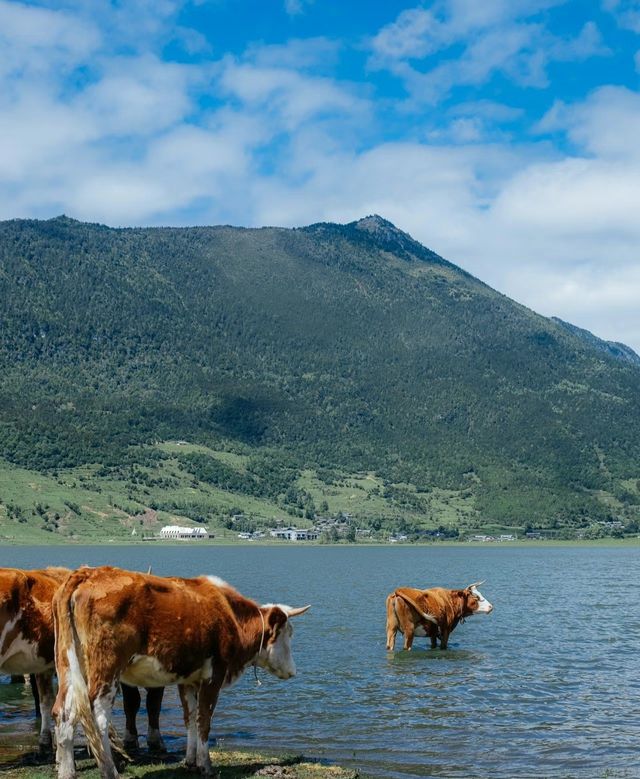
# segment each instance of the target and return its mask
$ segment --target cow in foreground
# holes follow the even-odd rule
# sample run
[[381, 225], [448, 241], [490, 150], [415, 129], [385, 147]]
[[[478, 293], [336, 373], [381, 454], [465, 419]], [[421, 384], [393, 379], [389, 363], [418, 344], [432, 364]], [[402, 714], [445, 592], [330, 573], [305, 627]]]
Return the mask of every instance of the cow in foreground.
[[[26, 674], [30, 675], [37, 716], [40, 720], [39, 748], [42, 753], [51, 751], [53, 726], [52, 709], [54, 703], [53, 678], [55, 672], [54, 633], [52, 602], [55, 593], [71, 572], [70, 568], [50, 567], [45, 569], [31, 570], [0, 568], [0, 671], [24, 682]], [[164, 746], [159, 727], [163, 688], [147, 689], [146, 703], [148, 723], [147, 745], [150, 751], [164, 751]], [[140, 706], [140, 694], [137, 688], [122, 684], [123, 705], [126, 721], [124, 744], [126, 750], [136, 750], [138, 746], [136, 716]]]
[[56, 627], [56, 662], [60, 686], [55, 704], [58, 779], [71, 779], [76, 776], [73, 754], [74, 725], [81, 724], [104, 779], [118, 778], [109, 737], [112, 706], [118, 682], [149, 687], [178, 684], [187, 730], [186, 765], [199, 768], [206, 776], [212, 773], [208, 744], [212, 715], [221, 689], [237, 680], [248, 665], [261, 666], [283, 680], [296, 675], [290, 644], [292, 629], [288, 619], [309, 609], [270, 604], [259, 606], [216, 577], [164, 578], [105, 566], [93, 569], [83, 568], [72, 574], [54, 598], [54, 616]]
[[460, 622], [476, 614], [489, 614], [494, 607], [486, 600], [477, 588], [483, 582], [479, 582], [470, 585], [464, 589], [454, 589], [434, 588], [422, 590], [411, 588], [398, 588], [386, 598], [387, 619], [386, 624], [387, 650], [393, 650], [398, 629], [404, 636], [404, 650], [411, 650], [414, 636], [429, 637], [432, 648], [436, 648], [439, 637], [441, 649], [446, 649], [450, 634]]
[[52, 601], [54, 594], [70, 573], [69, 569], [53, 567], [39, 570], [23, 570], [11, 568], [0, 568], [0, 672], [13, 675], [34, 675], [40, 706], [41, 725], [39, 737], [39, 747], [41, 751], [51, 750], [53, 722], [51, 712], [54, 700], [53, 689], [54, 659], [54, 630], [52, 612]]

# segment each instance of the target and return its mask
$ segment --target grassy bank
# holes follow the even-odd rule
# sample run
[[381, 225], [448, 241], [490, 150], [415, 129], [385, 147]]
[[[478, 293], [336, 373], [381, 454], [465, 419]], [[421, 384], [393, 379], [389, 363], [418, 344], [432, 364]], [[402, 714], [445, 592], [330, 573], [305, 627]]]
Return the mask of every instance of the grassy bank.
[[[205, 526], [216, 535], [216, 541], [236, 540], [239, 531], [269, 528], [279, 524], [307, 527], [313, 524], [312, 516], [334, 517], [340, 515], [350, 517], [362, 528], [378, 527], [390, 532], [401, 526], [428, 531], [439, 526], [466, 526], [474, 515], [473, 498], [455, 490], [432, 489], [429, 494], [419, 493], [413, 485], [389, 485], [373, 474], [327, 473], [305, 470], [295, 473], [287, 489], [277, 496], [242, 492], [241, 479], [250, 482], [253, 476], [247, 469], [251, 464], [250, 456], [188, 444], [164, 443], [145, 451], [148, 458], [144, 465], [108, 467], [97, 464], [44, 473], [19, 467], [0, 459], [0, 542], [40, 543], [97, 542], [129, 542], [157, 533], [163, 525]], [[207, 463], [223, 468], [231, 483], [226, 487], [213, 481], [222, 479], [220, 474], [192, 473], [185, 458], [194, 455], [206, 458]]]
[[[136, 452], [144, 463], [109, 467], [96, 464], [44, 473], [22, 468], [0, 459], [0, 544], [142, 543], [142, 537], [157, 535], [164, 525], [206, 527], [215, 537], [215, 543], [239, 543], [238, 533], [291, 525], [298, 527], [320, 526], [322, 540], [329, 542], [358, 528], [358, 540], [372, 541], [405, 536], [411, 541], [443, 543], [456, 535], [523, 536], [529, 520], [528, 513], [514, 506], [510, 522], [503, 525], [483, 515], [471, 489], [447, 490], [435, 487], [420, 489], [408, 483], [389, 483], [374, 474], [286, 468], [269, 471], [269, 456], [235, 452], [179, 442], [165, 442]], [[631, 480], [626, 486], [631, 503], [625, 505], [612, 495], [601, 491], [596, 497], [609, 509], [628, 521], [624, 528], [628, 535], [637, 533], [640, 516], [639, 481]], [[594, 539], [615, 529], [594, 521], [586, 537]], [[530, 510], [538, 509], [534, 498]], [[579, 534], [577, 525], [569, 534]], [[281, 484], [284, 472], [289, 480]]]
[[[288, 754], [268, 754], [261, 752], [216, 750], [211, 753], [214, 770], [220, 779], [240, 779], [244, 777], [265, 776], [283, 779], [364, 779], [363, 775], [355, 771], [308, 761], [302, 755]], [[122, 776], [134, 779], [192, 779], [195, 773], [186, 769], [175, 756], [171, 755], [168, 762], [152, 762], [142, 761], [129, 764], [122, 772]], [[3, 779], [57, 779], [54, 764], [38, 765], [27, 765], [28, 759], [24, 757], [16, 762], [0, 766]], [[94, 760], [81, 760], [77, 762], [79, 774], [85, 779], [101, 779]]]

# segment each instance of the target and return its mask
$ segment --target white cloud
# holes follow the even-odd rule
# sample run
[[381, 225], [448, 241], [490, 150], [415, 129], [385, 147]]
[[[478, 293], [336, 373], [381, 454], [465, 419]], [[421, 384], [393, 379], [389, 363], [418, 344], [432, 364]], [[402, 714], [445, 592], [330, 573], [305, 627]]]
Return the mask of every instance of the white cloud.
[[0, 0], [0, 49], [2, 53], [0, 60], [0, 101], [17, 91], [21, 79], [37, 77], [50, 81], [56, 70], [66, 72], [89, 58], [101, 45], [101, 33], [90, 21], [80, 21], [70, 14]]
[[306, 6], [311, 5], [315, 0], [284, 0], [284, 8], [286, 13], [291, 16], [296, 16], [302, 14], [304, 11]]
[[611, 12], [619, 25], [624, 28], [640, 34], [640, 4], [639, 0], [604, 0], [602, 3], [604, 10]]
[[361, 114], [368, 110], [367, 102], [358, 96], [356, 91], [327, 78], [306, 76], [291, 68], [258, 66], [249, 62], [240, 62], [228, 57], [224, 63], [219, 84], [224, 93], [240, 101], [249, 109], [262, 111], [267, 115], [276, 115], [278, 120], [283, 123], [283, 129], [291, 130], [311, 118], [315, 120], [328, 115], [341, 114], [346, 115]]
[[558, 130], [566, 133], [575, 144], [589, 154], [598, 157], [624, 159], [640, 159], [640, 147], [637, 140], [640, 135], [640, 93], [621, 87], [608, 86], [597, 89], [582, 103], [574, 105], [555, 104], [537, 126], [543, 132]]
[[402, 11], [394, 22], [381, 29], [371, 41], [371, 48], [378, 62], [422, 58], [435, 51], [454, 38], [448, 34], [444, 25], [436, 19], [431, 11], [418, 7]]
[[311, 68], [332, 68], [336, 63], [340, 47], [340, 42], [323, 37], [314, 37], [316, 38], [292, 39], [283, 44], [253, 44], [248, 47], [243, 59], [261, 67], [280, 67], [307, 70]]
[[610, 53], [602, 43], [599, 31], [593, 22], [587, 21], [576, 38], [563, 39], [551, 34], [537, 16], [545, 8], [562, 3], [567, 0], [510, 1], [496, 0], [490, 3], [479, 3], [472, 0], [438, 0], [428, 10], [421, 7], [404, 10], [395, 21], [381, 29], [370, 41], [371, 55], [368, 65], [373, 69], [387, 69], [402, 80], [413, 102], [437, 103], [458, 85], [477, 86], [488, 82], [494, 74], [501, 73], [519, 85], [541, 88], [548, 85], [548, 65], [554, 61], [577, 61]]
[[140, 57], [114, 58], [105, 63], [100, 79], [86, 88], [75, 102], [93, 115], [100, 125], [102, 134], [106, 136], [111, 134], [133, 136], [141, 134], [155, 134], [183, 119], [191, 110], [193, 103], [189, 95], [189, 90], [193, 83], [202, 79], [201, 71], [191, 66], [164, 62], [151, 55], [145, 55]]

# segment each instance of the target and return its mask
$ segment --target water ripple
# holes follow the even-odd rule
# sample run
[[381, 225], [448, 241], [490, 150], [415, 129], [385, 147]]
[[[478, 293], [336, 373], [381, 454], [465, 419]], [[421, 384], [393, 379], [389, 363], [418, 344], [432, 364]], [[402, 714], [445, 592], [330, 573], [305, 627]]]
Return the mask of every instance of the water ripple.
[[[151, 562], [158, 573], [189, 575], [205, 572], [219, 574], [259, 601], [311, 602], [314, 608], [297, 622], [294, 645], [299, 677], [284, 684], [262, 673], [262, 688], [247, 674], [234, 688], [222, 694], [212, 729], [220, 744], [303, 751], [313, 757], [344, 762], [373, 775], [401, 779], [429, 776], [450, 779], [592, 779], [596, 777], [639, 778], [640, 680], [637, 674], [640, 621], [632, 596], [640, 579], [640, 552], [634, 549], [520, 548], [210, 548], [191, 549], [186, 562], [183, 549], [79, 549], [15, 550], [15, 565], [34, 566], [47, 564], [114, 563], [144, 571]], [[384, 646], [384, 598], [391, 589], [403, 584], [459, 586], [479, 578], [489, 579], [482, 589], [496, 608], [490, 617], [471, 619], [456, 629], [447, 652], [425, 648], [426, 640], [416, 640], [415, 651], [388, 653]], [[29, 749], [36, 741], [28, 695], [0, 684], [0, 740], [18, 737]], [[162, 722], [172, 748], [184, 748], [184, 736], [175, 691], [168, 691]]]

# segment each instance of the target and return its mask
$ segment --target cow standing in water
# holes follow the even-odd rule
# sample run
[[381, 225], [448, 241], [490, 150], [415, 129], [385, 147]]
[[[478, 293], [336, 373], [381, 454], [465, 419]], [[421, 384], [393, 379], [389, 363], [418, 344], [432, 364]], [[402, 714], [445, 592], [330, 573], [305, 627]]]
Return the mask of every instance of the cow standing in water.
[[398, 588], [387, 597], [386, 601], [387, 621], [386, 619], [387, 650], [393, 650], [398, 630], [404, 635], [404, 650], [411, 650], [414, 636], [429, 637], [432, 648], [436, 648], [438, 638], [440, 638], [440, 649], [447, 649], [449, 636], [458, 624], [467, 618], [477, 614], [489, 614], [494, 608], [476, 588], [483, 582], [479, 582], [458, 590], [435, 588], [423, 590], [411, 588]]
[[296, 609], [276, 603], [259, 606], [216, 577], [164, 578], [105, 566], [96, 569], [82, 568], [72, 574], [56, 594], [53, 605], [56, 630], [56, 662], [59, 684], [55, 707], [58, 779], [73, 779], [76, 775], [73, 752], [74, 725], [81, 724], [104, 779], [118, 779], [109, 737], [112, 706], [119, 681], [143, 687], [178, 685], [187, 731], [186, 765], [198, 768], [208, 777], [212, 772], [208, 743], [212, 715], [221, 689], [237, 680], [249, 665], [259, 665], [284, 680], [296, 675], [290, 644], [292, 630], [289, 618], [305, 612], [309, 606]]
[[51, 711], [54, 700], [53, 689], [54, 659], [54, 634], [51, 602], [56, 591], [70, 573], [69, 569], [59, 568], [26, 571], [10, 568], [0, 568], [0, 672], [12, 675], [34, 675], [40, 705], [41, 721], [39, 747], [42, 752], [52, 750], [52, 722]]
[[[39, 749], [43, 752], [51, 751], [53, 722], [51, 712], [54, 701], [53, 687], [54, 665], [54, 628], [52, 610], [53, 595], [71, 573], [71, 569], [51, 567], [37, 570], [25, 570], [10, 568], [0, 568], [0, 673], [6, 673], [23, 681], [26, 675], [30, 676], [36, 707], [36, 716], [41, 719]], [[159, 728], [159, 718], [163, 692], [162, 687], [147, 691], [147, 713], [149, 725], [147, 743], [150, 751], [163, 751], [164, 747]], [[140, 695], [137, 689], [122, 685], [123, 705], [126, 720], [125, 747], [133, 750], [138, 748], [138, 739], [136, 726], [136, 715], [140, 707]]]

